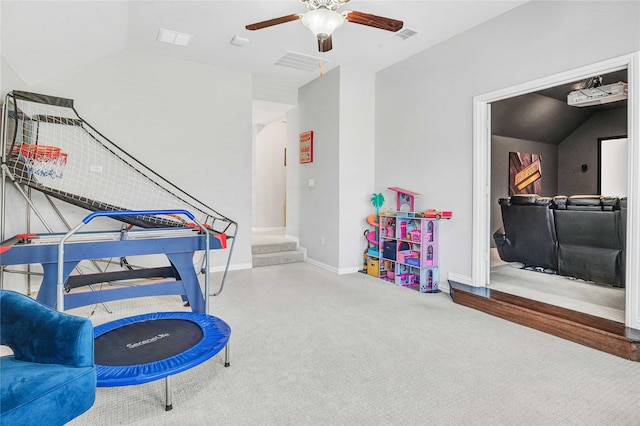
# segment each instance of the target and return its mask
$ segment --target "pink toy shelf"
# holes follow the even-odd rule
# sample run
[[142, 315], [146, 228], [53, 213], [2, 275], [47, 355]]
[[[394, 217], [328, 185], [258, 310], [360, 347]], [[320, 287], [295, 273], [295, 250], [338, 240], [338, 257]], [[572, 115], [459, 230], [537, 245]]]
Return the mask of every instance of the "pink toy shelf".
[[396, 212], [394, 213], [381, 213], [379, 220], [381, 232], [379, 241], [380, 267], [379, 278], [399, 285], [417, 290], [424, 293], [433, 293], [438, 292], [438, 238], [439, 226], [438, 219], [421, 217], [411, 212]]
[[380, 213], [376, 224], [379, 228], [377, 263], [379, 267], [377, 278], [402, 286], [412, 288], [424, 293], [435, 293], [440, 291], [438, 287], [439, 277], [438, 241], [439, 237], [439, 220], [452, 218], [452, 212], [431, 209], [419, 212], [415, 211], [415, 197], [422, 196], [421, 194], [398, 187], [388, 187], [389, 190], [396, 192], [396, 212]]

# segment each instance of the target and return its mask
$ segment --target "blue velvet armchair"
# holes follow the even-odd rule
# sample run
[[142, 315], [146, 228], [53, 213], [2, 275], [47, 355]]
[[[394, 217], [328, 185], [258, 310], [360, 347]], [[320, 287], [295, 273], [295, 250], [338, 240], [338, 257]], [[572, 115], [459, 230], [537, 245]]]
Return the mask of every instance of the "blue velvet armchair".
[[0, 343], [11, 348], [14, 355], [0, 357], [0, 425], [61, 425], [82, 414], [93, 405], [96, 393], [96, 375], [94, 360], [93, 327], [90, 320], [56, 311], [24, 295], [12, 291], [0, 290]]

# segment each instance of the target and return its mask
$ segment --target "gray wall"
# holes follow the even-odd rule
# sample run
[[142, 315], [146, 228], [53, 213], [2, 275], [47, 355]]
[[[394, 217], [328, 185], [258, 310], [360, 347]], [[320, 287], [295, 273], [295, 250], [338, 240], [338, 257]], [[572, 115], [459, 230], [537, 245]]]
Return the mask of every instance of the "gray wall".
[[[598, 194], [598, 139], [609, 137], [627, 135], [627, 108], [616, 108], [597, 113], [565, 139], [558, 147], [558, 194], [565, 195], [590, 194]], [[588, 168], [586, 174], [581, 171], [581, 164], [587, 164]], [[616, 195], [614, 194], [601, 194], [605, 195]]]
[[[287, 234], [293, 236], [298, 232], [300, 245], [307, 249], [307, 261], [339, 273], [352, 273], [362, 268], [362, 254], [367, 244], [363, 234], [366, 225], [366, 216], [375, 212], [370, 200], [373, 192], [374, 162], [375, 78], [374, 74], [348, 67], [341, 67], [331, 71], [301, 88], [299, 94], [298, 106], [287, 115], [287, 127], [296, 130], [287, 132], [287, 145], [291, 154], [287, 169]], [[314, 159], [312, 163], [300, 164], [297, 157], [299, 150], [299, 133], [314, 130]], [[309, 179], [313, 179], [314, 187], [308, 185]], [[296, 216], [290, 220], [289, 211]]]
[[[338, 268], [339, 228], [339, 209], [338, 196], [339, 176], [338, 172], [339, 148], [339, 133], [340, 69], [335, 69], [299, 89], [297, 134], [310, 130], [314, 131], [314, 144], [313, 163], [299, 164], [299, 223], [300, 245], [306, 248], [308, 257], [320, 264]], [[299, 138], [293, 141], [292, 154], [299, 155]], [[314, 180], [314, 187], [308, 187], [309, 178]], [[299, 163], [299, 157], [294, 157], [294, 162]]]
[[[509, 152], [521, 152], [539, 154], [542, 160], [541, 165], [542, 176], [541, 183], [541, 196], [551, 196], [557, 195], [558, 181], [558, 149], [557, 145], [514, 138], [503, 137], [494, 135], [491, 139], [491, 225], [490, 229], [492, 233], [502, 226], [501, 211], [498, 202], [499, 198], [509, 196], [508, 176], [509, 170]], [[492, 238], [491, 245], [495, 246]]]
[[[542, 196], [593, 194], [597, 194], [598, 156], [598, 138], [627, 135], [627, 107], [622, 107], [599, 112], [594, 115], [572, 133], [559, 145], [537, 142], [492, 135], [491, 158], [491, 231], [493, 232], [502, 226], [501, 213], [497, 200], [508, 195], [508, 153], [514, 151], [534, 153], [542, 155]], [[587, 173], [581, 171], [581, 164], [588, 164]], [[492, 248], [495, 243], [491, 240]]]
[[448, 271], [470, 278], [472, 263], [472, 213], [473, 97], [640, 50], [640, 2], [544, 2], [532, 1], [378, 73], [376, 84], [376, 189], [392, 185], [404, 186], [424, 194], [421, 204], [453, 211], [453, 220], [442, 222], [440, 246], [441, 277], [447, 277]]
[[375, 79], [375, 74], [346, 67], [340, 67], [340, 142], [338, 163], [339, 183], [339, 261], [338, 269], [340, 273], [355, 272], [362, 268], [363, 261], [362, 254], [367, 244], [362, 231], [367, 227], [366, 216], [376, 212], [370, 201], [374, 190], [374, 177]]

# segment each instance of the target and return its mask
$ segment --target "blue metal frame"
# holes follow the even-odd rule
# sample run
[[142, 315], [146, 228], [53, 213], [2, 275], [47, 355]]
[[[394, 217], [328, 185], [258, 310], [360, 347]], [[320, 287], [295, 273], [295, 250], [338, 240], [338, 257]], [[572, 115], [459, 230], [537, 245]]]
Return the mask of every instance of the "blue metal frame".
[[[145, 233], [145, 229], [128, 231], [134, 238], [121, 240], [95, 241], [67, 243], [64, 247], [64, 258], [59, 266], [59, 245], [79, 228], [96, 217], [109, 216], [163, 214], [184, 214], [193, 220], [193, 214], [182, 210], [150, 211], [94, 212], [83, 219], [82, 223], [66, 234], [46, 234], [47, 237], [61, 237], [61, 242], [46, 244], [19, 243], [15, 238], [2, 243], [2, 245], [11, 247], [0, 255], [0, 266], [37, 263], [42, 264], [44, 275], [37, 300], [49, 306], [68, 309], [108, 301], [147, 296], [178, 294], [185, 297], [194, 312], [207, 313], [207, 304], [200, 288], [193, 261], [195, 251], [216, 249], [224, 248], [221, 240], [201, 227], [200, 233], [195, 229], [192, 235], [170, 236], [177, 231], [184, 232], [184, 228], [166, 228], [166, 237], [135, 239], [136, 232]], [[121, 288], [111, 288], [107, 290], [65, 294], [62, 304], [57, 299], [57, 287], [60, 273], [63, 283], [81, 260], [143, 255], [164, 253], [178, 272], [180, 279], [173, 282], [160, 283]], [[98, 232], [76, 234], [90, 237], [105, 234]], [[205, 268], [206, 276], [209, 268]]]

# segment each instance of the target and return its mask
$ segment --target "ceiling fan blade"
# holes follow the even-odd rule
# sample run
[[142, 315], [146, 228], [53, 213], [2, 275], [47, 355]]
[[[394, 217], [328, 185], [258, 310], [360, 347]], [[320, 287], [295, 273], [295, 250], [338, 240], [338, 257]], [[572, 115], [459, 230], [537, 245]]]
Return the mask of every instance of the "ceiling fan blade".
[[345, 11], [345, 19], [349, 22], [355, 23], [372, 27], [389, 31], [396, 32], [400, 30], [403, 26], [403, 22], [398, 20], [355, 11]]
[[297, 20], [299, 20], [302, 15], [298, 14], [293, 14], [276, 18], [256, 23], [248, 25], [247, 24], [245, 28], [248, 30], [256, 30], [276, 25]]
[[332, 37], [330, 34], [325, 40], [318, 39], [318, 46], [319, 52], [327, 52], [331, 50], [332, 48]]

